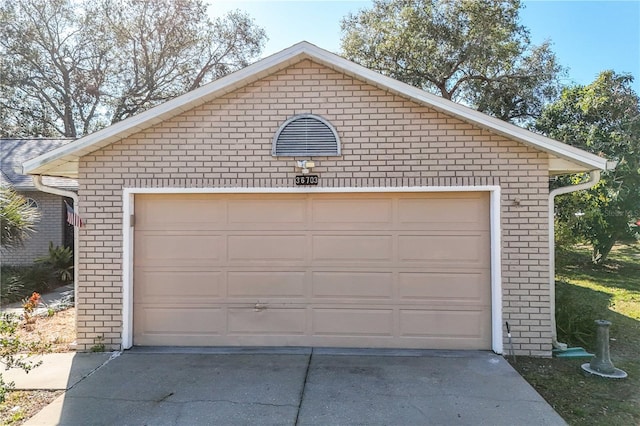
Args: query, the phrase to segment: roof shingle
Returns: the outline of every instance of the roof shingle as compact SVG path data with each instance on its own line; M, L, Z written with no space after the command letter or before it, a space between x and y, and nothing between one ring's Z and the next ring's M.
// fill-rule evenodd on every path
M36 189L30 175L26 175L19 172L22 168L22 164L26 161L36 157L70 142L72 142L72 139L0 139L0 184L9 186L16 190L28 191ZM78 186L77 181L73 179L44 176L43 181L44 185L65 189L77 190Z

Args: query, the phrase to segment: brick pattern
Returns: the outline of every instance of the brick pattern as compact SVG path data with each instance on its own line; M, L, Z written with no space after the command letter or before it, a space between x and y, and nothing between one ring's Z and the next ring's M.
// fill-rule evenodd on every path
M35 227L35 231L23 246L10 250L3 249L1 252L2 265L31 265L35 259L47 255L50 241L56 246L60 246L64 244L64 237L65 217L63 200L60 196L38 191L31 191L29 192L19 192L22 196L33 199L37 203L40 214L40 218Z
M549 356L551 351L548 276L547 207L548 197L547 154L421 105L310 61L306 60L86 156L80 162L80 212L87 223L80 233L80 292L78 304L78 347L87 350L101 337L109 348L118 349L121 344L122 310L122 187L289 187L297 173L292 158L271 157L272 138L280 125L294 114L310 113L322 116L334 125L341 139L342 157L313 157L321 186L340 187L500 185L503 191L501 204L503 301L504 318L512 325L513 342L518 354Z

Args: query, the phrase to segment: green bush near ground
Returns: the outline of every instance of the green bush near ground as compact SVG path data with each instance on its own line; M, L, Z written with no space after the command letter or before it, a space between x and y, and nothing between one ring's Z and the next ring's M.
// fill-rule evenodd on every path
M12 302L21 299L24 291L22 284L12 279L17 273L17 267L2 266L0 269L0 300L3 304Z
M559 252L556 261L556 316L559 341L568 343L570 347L581 346L593 353L595 349L596 319L605 319L613 322L610 331L610 348L612 363L628 373L628 379L616 380L584 375L579 367L590 359L569 359L559 358L549 359L518 357L514 366L556 410L570 425L640 425L640 329L640 244L615 246L604 265L595 266L591 261L591 251L587 248L577 247Z
M43 293L55 287L56 280L54 278L52 270L45 266L35 264L29 266L3 267L1 274L1 290L2 304L9 303L21 300L26 297L30 296L33 292Z
M5 266L0 269L0 299L3 304L19 301L29 296L34 292L44 293L67 283L73 281L73 251L67 247L57 247L50 243L48 254L36 260L33 265L23 266Z
M36 264L47 268L51 270L54 279L60 284L73 281L73 272L74 260L73 251L70 247L58 246L54 246L50 241L47 255L34 260Z

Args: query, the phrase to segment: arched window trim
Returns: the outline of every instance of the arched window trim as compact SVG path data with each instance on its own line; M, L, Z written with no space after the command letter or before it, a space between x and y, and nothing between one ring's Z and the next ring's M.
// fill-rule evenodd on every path
M33 198L29 197L27 197L26 200L26 204L30 207L35 209L39 209L40 207L38 201Z
M332 124L322 117L312 114L298 114L288 119L280 126L273 139L272 144L272 156L291 157L309 157L314 156L318 157L327 156L341 156L341 146L339 137L336 130ZM288 151L285 153L280 153L278 146L282 132L292 123L301 119L313 119L325 125L331 132L335 141L330 142L336 146L330 150L329 150L319 152L307 151L302 146L300 151Z

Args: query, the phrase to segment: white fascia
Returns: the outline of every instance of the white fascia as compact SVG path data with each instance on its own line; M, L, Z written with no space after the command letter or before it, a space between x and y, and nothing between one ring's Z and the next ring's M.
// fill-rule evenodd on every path
M492 343L492 350L498 354L503 354L502 305L501 262L501 229L500 222L501 190L499 186L493 185L484 186L437 186L391 187L369 187L309 188L305 187L277 188L244 187L230 188L123 188L123 271L123 314L122 349L130 349L133 345L133 274L134 232L129 219L135 212L135 194L264 194L303 193L392 193L415 192L490 192L490 233L491 267Z

